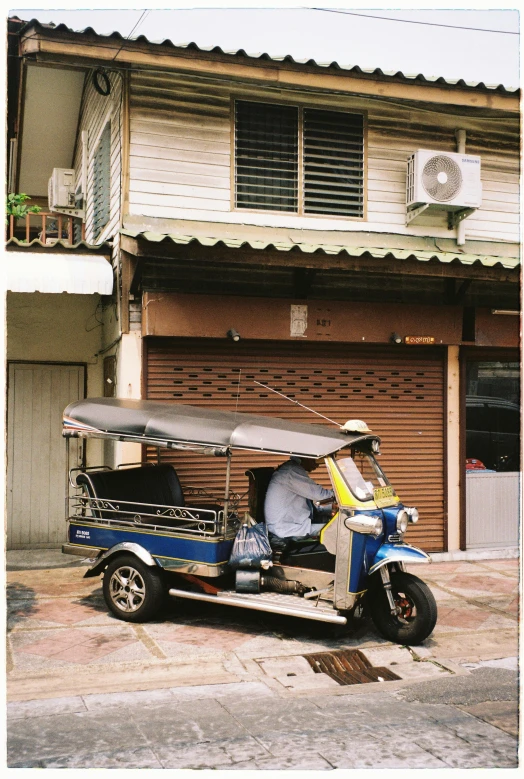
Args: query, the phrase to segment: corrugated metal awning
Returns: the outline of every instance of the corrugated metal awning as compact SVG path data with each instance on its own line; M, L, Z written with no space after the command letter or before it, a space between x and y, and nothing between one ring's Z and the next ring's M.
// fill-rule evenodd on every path
M194 42L185 43L175 42L164 36L176 32L176 18L172 29L166 29L167 18L163 17L161 25L152 17L148 26L141 25L141 32L135 36L129 35L124 39L120 30L111 32L107 29L90 27L83 29L75 29L63 23L56 24L41 22L36 17L25 23L22 29L22 38L32 25L37 25L45 31L70 34L96 35L103 38L116 40L123 47L125 43L135 41L144 42L151 46L167 46L175 50L186 50L192 52L202 52L231 57L241 60L261 60L266 62L287 63L297 66L331 69L350 73L357 76L361 75L383 79L410 82L420 84L453 87L464 89L477 89L509 94L518 92L519 88L515 86L505 86L499 83L487 84L483 81L466 81L461 78L454 79L442 76L424 75L420 73L405 73L399 70L385 70L375 67L364 67L335 60L321 61L312 57L297 58L290 53L278 56L264 52L251 52L244 49L225 49L218 45L202 46ZM152 35L143 32L149 27ZM288 30L289 35L293 36L293 30ZM349 45L346 50L351 51Z
M83 240L73 244L66 239L52 239L47 238L45 242L35 237L31 242L13 237L6 241L5 247L9 251L17 251L19 249L27 254L32 249L38 251L43 250L47 253L51 252L67 252L69 255L86 251L110 256L113 246L112 241L104 241L101 243L93 244Z
M60 254L43 252L35 253L18 252L4 255L5 263L6 289L13 292L27 292L89 294L111 295L113 288L113 272L111 264L105 257L98 255L74 254L68 253Z
M153 243L168 241L178 245L188 245L192 243L210 247L221 245L231 248L270 249L286 252L296 249L309 254L320 251L326 254L335 255L345 253L350 256L357 257L364 255L369 255L378 259L389 257L399 260L410 259L416 259L422 262L437 260L442 263L449 263L457 261L464 265L472 265L477 262L486 267L492 267L499 265L506 269L513 269L519 267L521 261L517 258L491 255L463 253L459 251L435 251L406 249L383 247L361 247L350 245L318 243L305 243L294 241L247 240L238 238L226 237L209 237L171 233L159 233L147 231L124 229L120 232L126 236L133 238L141 238Z

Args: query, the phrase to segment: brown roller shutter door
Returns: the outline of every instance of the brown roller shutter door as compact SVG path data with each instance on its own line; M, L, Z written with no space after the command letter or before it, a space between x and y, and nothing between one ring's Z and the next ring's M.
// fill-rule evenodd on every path
M342 424L350 418L363 419L382 439L381 463L404 504L418 506L421 521L407 533L407 540L429 551L445 550L444 455L444 355L440 349L365 347L324 344L241 341L237 343L200 339L145 339L145 391L148 398L241 412L283 417L297 421L328 424L325 420L257 385L256 380ZM217 494L223 489L224 461L220 458L165 452L161 455L174 463L184 485L207 486ZM232 489L243 495L247 489L246 468L281 462L279 458L236 453L233 458ZM317 471L314 478L327 484Z

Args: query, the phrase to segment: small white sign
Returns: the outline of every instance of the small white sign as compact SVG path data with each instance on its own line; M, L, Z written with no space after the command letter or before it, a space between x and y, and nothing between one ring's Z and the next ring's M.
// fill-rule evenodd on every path
M308 313L308 309L307 305L291 305L290 309L290 337L307 337L306 334Z

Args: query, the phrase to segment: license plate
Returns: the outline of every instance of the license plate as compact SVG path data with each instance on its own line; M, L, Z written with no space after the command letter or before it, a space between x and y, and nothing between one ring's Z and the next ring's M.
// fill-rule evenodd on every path
M373 496L375 503L380 507L386 505L390 505L395 495L393 488L390 486L386 487L382 487L374 489Z

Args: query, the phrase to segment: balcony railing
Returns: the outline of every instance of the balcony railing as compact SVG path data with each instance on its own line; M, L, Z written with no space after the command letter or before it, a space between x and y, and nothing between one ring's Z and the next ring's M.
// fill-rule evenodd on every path
M43 244L51 245L60 240L72 245L85 240L85 223L76 217L43 211L37 214L27 214L25 218L16 218L10 215L7 233L7 239L15 238L28 243L36 239L40 240Z

